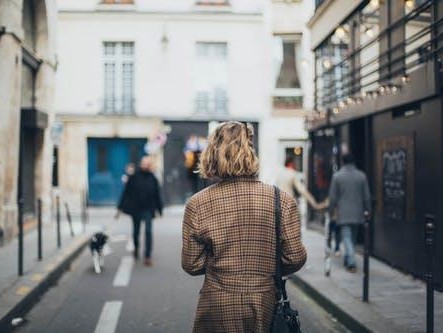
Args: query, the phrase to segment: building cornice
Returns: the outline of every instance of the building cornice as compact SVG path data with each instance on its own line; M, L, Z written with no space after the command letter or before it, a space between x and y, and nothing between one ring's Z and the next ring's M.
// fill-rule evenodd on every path
M59 113L55 115L56 121L69 122L76 123L74 122L80 123L85 122L102 123L124 122L128 123L144 121L152 122L153 120L161 122L161 117L155 116L123 115L111 115L89 114L63 113Z
M248 17L259 16L259 17L263 16L263 12L238 12L225 10L203 9L199 9L183 11L165 11L130 9L119 10L103 8L104 9L77 9L73 10L67 9L61 9L58 11L59 15L74 14L108 14L131 15L144 15L183 16L210 16L214 15L221 16L235 16L233 17L242 16Z
M308 21L307 25L311 32L311 49L314 50L330 35L334 32L336 28L367 0L326 0L315 12L312 18Z

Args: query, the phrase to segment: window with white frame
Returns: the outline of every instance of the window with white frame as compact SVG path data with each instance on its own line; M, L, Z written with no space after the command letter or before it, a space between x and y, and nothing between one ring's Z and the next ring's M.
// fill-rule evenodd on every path
M278 108L301 108L303 104L303 97L300 74L302 70L301 41L301 35L276 35L274 38L274 73L275 77L274 102L274 106Z
M195 83L195 112L201 114L227 114L228 110L227 81L227 43L223 42L196 42L196 57L197 61Z
M103 112L107 114L130 114L134 112L134 42L104 42L104 97Z

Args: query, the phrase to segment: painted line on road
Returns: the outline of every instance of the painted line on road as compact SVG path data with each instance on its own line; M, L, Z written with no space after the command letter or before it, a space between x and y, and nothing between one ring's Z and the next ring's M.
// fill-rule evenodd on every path
M126 245L126 251L129 252L133 252L135 248L134 245L133 241L130 237L130 239L128 239L128 241Z
M122 258L116 274L113 282L113 286L116 287L124 287L129 285L129 282L131 277L133 265L134 261L132 256L126 256Z
M99 320L95 329L94 333L114 333L116 329L118 321L122 309L123 301L109 301L104 304L102 311L100 315Z

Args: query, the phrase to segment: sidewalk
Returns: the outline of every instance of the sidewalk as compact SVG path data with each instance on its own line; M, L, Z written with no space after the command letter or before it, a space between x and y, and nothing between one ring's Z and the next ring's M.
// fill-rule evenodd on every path
M358 270L356 274L348 273L342 266L343 257L334 257L330 277L324 276L324 263L325 243L324 236L315 231L305 230L303 234L303 241L308 251L308 259L304 268L292 277L293 282L300 286L312 297L354 332L426 332L426 288L424 283L400 272L373 258L370 259L369 300L368 304L362 302L362 282L363 278L362 269L362 256L357 254L357 264ZM443 332L443 294L435 291L435 332Z
M70 264L87 244L90 237L93 232L100 229L96 222L97 218L90 216L95 224L87 224L85 232L79 218L73 217L73 223L74 237L71 237L68 222L62 217L61 224L61 248L57 249L56 223L50 223L43 226L42 231L42 261L38 261L37 230L33 230L25 234L24 241L23 276L18 277L18 242L17 238L0 248L0 331L8 331L13 318L20 317L28 310L49 287L57 281L64 271L68 269Z

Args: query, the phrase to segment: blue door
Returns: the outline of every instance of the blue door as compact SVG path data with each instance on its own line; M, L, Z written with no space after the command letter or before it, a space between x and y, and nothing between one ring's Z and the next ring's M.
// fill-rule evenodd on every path
M88 201L90 205L115 205L118 201L121 195L123 188L122 176L128 163L133 163L138 164L139 160L144 154L144 146L147 142L146 139L124 139L102 138L88 138L88 186L89 190L88 197Z

